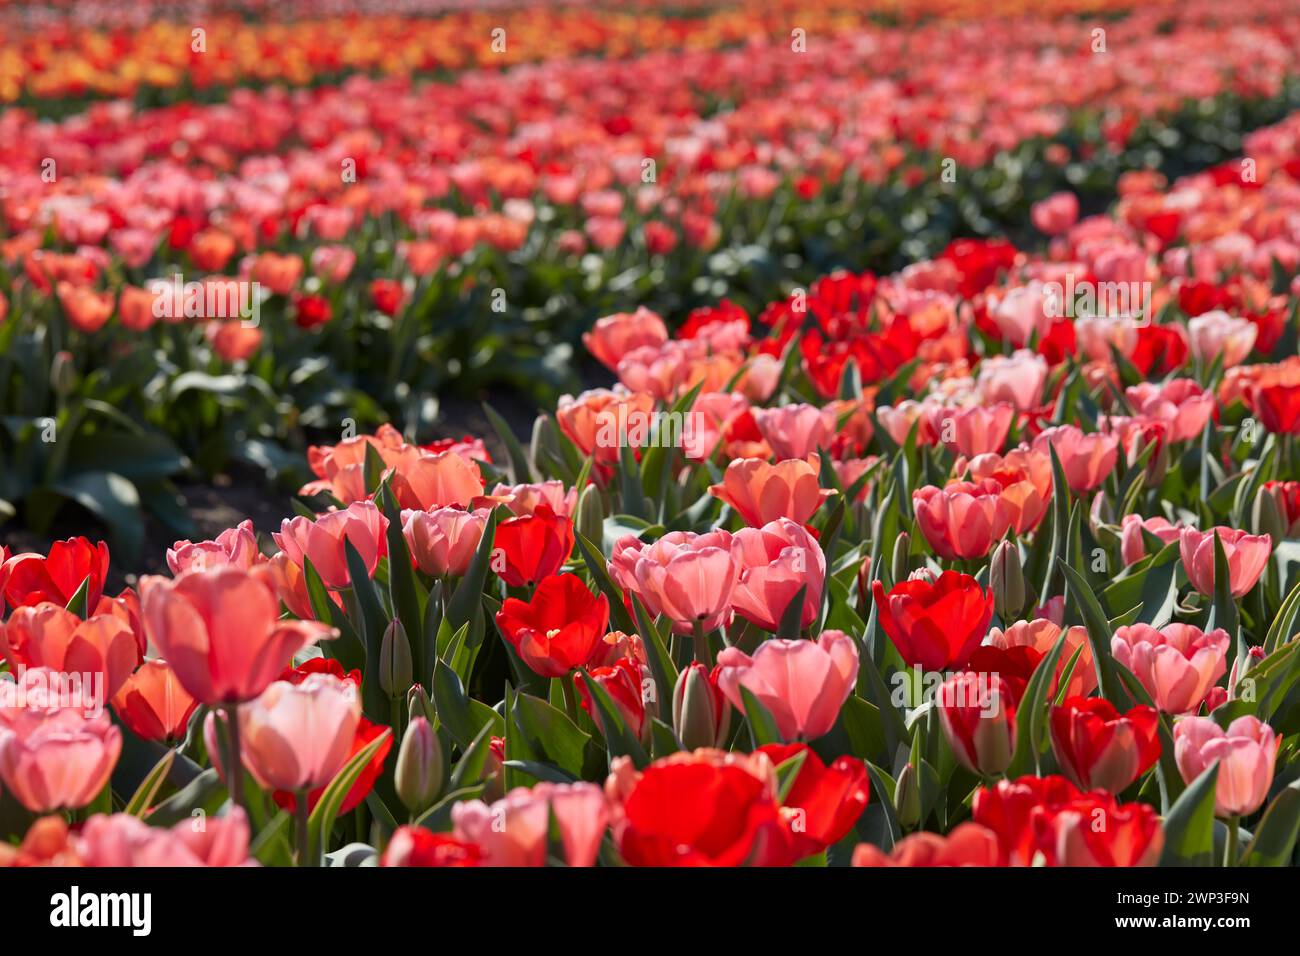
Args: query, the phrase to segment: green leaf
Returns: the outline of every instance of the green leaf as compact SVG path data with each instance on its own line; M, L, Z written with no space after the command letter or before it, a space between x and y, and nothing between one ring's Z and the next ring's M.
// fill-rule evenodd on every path
M562 711L552 706L548 702L527 694L520 693L515 698L511 715L520 740L533 755L576 778L582 777L585 751L591 737L584 732Z
M484 413L506 450L509 464L509 476L512 484L531 482L536 479L531 463L509 425L490 404L484 402L482 406Z
M1041 771L1040 761L1049 715L1049 688L1056 675L1056 667L1069 632L1063 629L1050 651L1037 665L1027 684L1016 715L1017 733L1016 747L1008 774L1011 779L1020 776L1032 770Z
M1100 689L1104 697L1122 711L1128 709L1129 701L1114 667L1110 644L1113 635L1107 618L1091 588L1079 573L1065 562L1061 562L1059 566L1064 575L1070 595L1079 606L1085 625L1092 650Z
M124 812L138 818L143 818L144 814L151 806L162 784L167 777L176 758L176 750L168 749L154 767L141 782L126 805Z
M604 688L585 671L581 670L585 688L589 694L596 712L596 724L605 740L606 746L610 756L629 756L640 770L650 763L643 747L627 726L620 712Z
M391 728L384 728L383 732L349 759L325 788L309 818L308 826L311 845L318 854L323 852L335 820L344 801L354 785L375 755L393 734Z
M1164 820L1165 843L1160 862L1160 866L1208 866L1214 863L1214 811L1218 772L1217 762L1191 783L1170 809Z
M777 639L795 640L800 638L803 609L808 586L803 584L783 612L776 635Z
M1255 830L1254 838L1248 846L1241 861L1244 865L1259 867L1283 867L1291 864L1297 838L1300 834L1300 781L1295 781L1281 791L1268 807Z
M742 711L750 729L754 748L770 744L784 743L774 718L771 713L750 690L743 685L739 687L743 705Z
M482 615L481 600L490 566L497 522L497 512L494 508L486 522L481 539L465 575L453 593L446 609L446 618L454 630L472 622L475 617Z

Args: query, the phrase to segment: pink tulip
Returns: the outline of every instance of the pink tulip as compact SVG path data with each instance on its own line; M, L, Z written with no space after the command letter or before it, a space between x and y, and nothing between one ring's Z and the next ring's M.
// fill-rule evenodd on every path
M718 656L718 686L736 708L744 710L740 687L748 689L771 713L783 738L813 740L826 734L836 722L841 708L855 686L859 662L857 646L852 638L840 631L828 630L815 641L771 639L759 645L752 657L736 647L727 647Z
M386 550L387 519L372 501L357 501L343 509L325 513L315 520L302 516L283 520L280 532L273 534L276 543L297 566L305 568L305 561L309 559L327 588L337 589L349 587L352 583L346 560L345 542L351 542L371 575ZM442 457L460 458L449 452Z
M191 571L174 580L146 575L140 582L142 614L147 634L174 671L183 688L203 703L210 705L247 701L261 694L300 649L319 640L337 635L331 628L316 622L280 619L279 601L267 575L227 565L201 571Z
M488 509L479 509L469 512L449 507L426 511L403 511L401 515L404 535L414 563L424 573L433 576L451 575L460 576L465 574L480 543L490 513Z
M999 403L989 406L975 406L967 408L938 407L931 412L930 429L954 456L959 455L970 457L982 454L1001 452L1016 411L1010 404Z
M881 406L876 409L876 414L882 426L897 445L904 445L914 425L918 420L916 443L920 446L934 445L938 439L930 427L929 422L936 409L942 407L928 398L924 403L908 399L900 402L894 406Z
M76 855L84 865L92 867L227 867L257 865L249 856L250 829L244 810L234 805L222 816L210 816L204 819L201 827L188 818L168 828L152 826L129 813L97 814L88 819L74 839Z
M1248 714L1233 720L1225 730L1210 717L1186 717L1177 721L1174 726L1175 760L1184 781L1189 784L1213 764L1218 764L1215 804L1216 815L1223 817L1248 815L1260 808L1267 797L1273 779L1277 754L1282 742L1269 725Z
M450 506L469 507L475 498L482 494L483 484L477 464L455 450L431 454L409 448L396 463L391 486L401 508L424 510Z
M1111 649L1116 660L1134 674L1161 711L1173 714L1185 714L1196 711L1226 670L1226 654L1230 639L1226 631L1219 629L1206 633L1189 624L1170 624L1159 630L1146 623L1119 627L1112 638Z
M455 837L480 847L484 865L502 867L536 867L545 865L550 814L554 813L559 828L567 864L584 867L593 865L609 818L606 798L599 785L581 782L564 785L541 783L531 789L520 787L490 805L480 800L461 801L451 810Z
M1168 440L1175 442L1188 440L1199 437L1215 408L1216 400L1212 392L1202 389L1193 379L1172 379L1162 384L1144 382L1126 389L1126 396L1140 416L1165 424Z
M189 570L211 567L221 564L232 564L246 569L266 560L259 550L256 534L251 520L245 520L235 527L223 531L214 539L200 542L178 541L167 551L166 559L172 574L177 575Z
M1047 455L1047 446L1051 444L1059 458L1069 487L1077 493L1091 490L1099 486L1115 467L1118 457L1118 440L1115 436L1097 433L1084 434L1077 426L1063 425L1044 430L1034 440L1032 448Z
M1031 219L1036 229L1049 236L1061 235L1066 232L1077 222L1079 214L1079 203L1076 194L1062 191L1053 194L1045 199L1033 204L1031 208Z
M1180 554L1189 580L1203 594L1210 596L1214 595L1215 579L1215 554L1214 537L1217 532L1227 561L1232 596L1238 598L1250 591L1264 570L1272 553L1272 539L1268 534L1252 535L1245 531L1219 526L1204 532L1192 528L1183 528L1179 533Z
M691 634L697 624L706 632L728 623L732 615L731 598L739 574L732 552L732 535L722 530L698 535L691 532L669 532L649 546L631 534L616 542L609 564L610 574L624 590L639 597L652 615L669 617L678 634Z
M1121 556L1126 566L1131 565L1147 556L1145 539L1142 532L1145 531L1156 536L1165 544L1179 539L1180 527L1159 516L1144 519L1134 514L1124 515L1121 525Z
M773 465L762 459L748 458L733 460L727 467L721 484L710 486L709 493L732 506L751 527L758 527L780 518L787 518L801 524L806 523L822 504L835 491L821 488L819 480L820 458L814 454L805 459L788 459Z
M1085 627L1076 625L1067 629L1065 642L1055 670L1058 682L1074 653L1078 651L1080 656L1065 686L1065 697L1086 696L1097 688L1097 677L1090 643ZM1033 620L1013 623L1004 629L992 628L985 643L1004 650L1022 646L1033 648L1041 658L1053 648L1063 629L1060 624L1046 617L1040 617Z
M978 366L977 389L982 400L991 403L1008 402L1017 409L1023 411L1033 408L1041 403L1049 367L1043 357L1027 350L1021 349L1009 356L996 355L985 357Z
M555 478L544 482L513 485L497 484L492 493L493 498L506 498L505 504L515 516L531 516L539 505L546 505L557 515L563 517L571 517L577 504L578 488L566 488L563 482Z
M987 556L993 545L1008 531L1010 516L1001 499L1002 490L995 480L987 479L980 482L951 482L942 489L931 485L913 492L913 504L919 526L927 541L939 557L946 560L971 559Z
M1017 348L1025 346L1036 332L1040 338L1048 333L1053 320L1053 308L1049 300L1048 293L1042 283L1034 282L1029 285L1016 287L1007 290L990 310L989 315L1005 339ZM1064 303L1057 303L1057 311L1064 311Z
M239 715L243 763L263 788L299 793L327 785L349 759L361 713L361 705L356 683L322 673L312 673L299 684L276 680L258 697L240 708Z
M806 404L794 404L779 407L755 409L753 413L758 429L773 450L777 459L806 459L820 448L828 448L837 431L837 424L834 413L829 409Z
M95 800L107 783L122 749L122 734L104 711L89 718L79 706L27 708L0 723L0 777L9 793L29 810L39 813L83 807Z
M732 537L732 551L740 577L731 599L735 611L759 627L776 632L787 608L802 587L806 589L800 620L800 627L807 627L816 619L821 609L826 569L825 557L818 543L803 526L783 517L760 528L745 528Z
M1240 364L1251 354L1259 328L1247 319L1234 317L1221 310L1214 310L1191 319L1188 324L1188 334L1192 355L1208 366L1222 353L1224 368L1231 368Z

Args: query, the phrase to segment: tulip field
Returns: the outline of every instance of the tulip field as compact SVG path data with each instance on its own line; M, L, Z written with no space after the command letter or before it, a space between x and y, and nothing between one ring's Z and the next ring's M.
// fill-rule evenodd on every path
M0 867L1295 867L1300 833L1300 0L1151 0L672 0L189 0L0 2Z

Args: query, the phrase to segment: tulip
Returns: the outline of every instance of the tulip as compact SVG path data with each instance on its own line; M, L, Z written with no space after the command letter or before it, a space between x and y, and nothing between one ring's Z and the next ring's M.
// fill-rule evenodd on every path
M834 491L822 488L819 483L820 459L813 454L806 459L788 459L773 465L760 458L734 459L725 470L722 484L710 485L709 493L733 507L750 527L760 527L779 518L786 518L798 524L805 524Z
M1034 440L1032 448L1046 454L1049 444L1054 448L1062 466L1068 486L1077 493L1081 494L1098 487L1114 469L1118 458L1118 440L1115 436L1098 433L1085 434L1074 425L1063 425L1044 430Z
M918 868L974 866L979 867L1006 866L1006 858L993 831L976 823L968 821L957 825L947 836L928 832L915 833L900 840L887 855L872 844L858 844L853 853L851 865L855 867L909 867Z
M635 312L614 314L597 319L591 330L582 335L583 343L591 354L612 372L616 370L620 360L629 352L642 347L663 345L670 337L662 318L647 308L639 307Z
M451 506L428 511L402 511L403 532L414 564L424 573L436 577L450 575L459 577L465 574L480 543L490 512L486 508L468 512Z
M1226 671L1226 655L1231 637L1222 628L1206 633L1191 625L1175 623L1158 630L1150 625L1138 624L1119 627L1112 638L1111 650L1116 660L1135 674L1160 711L1173 714L1185 714L1196 710Z
M504 637L516 650L525 663L537 673L546 677L563 677L575 668L585 666L596 652L605 633L609 615L608 602L604 595L595 596L576 574L563 574L544 578L528 602L513 597L507 598L496 615L496 622Z
M532 586L558 572L571 553L575 539L572 519L556 515L548 506L541 504L532 515L516 517L503 522L497 527L491 567L511 587Z
M1044 451L1035 451L1022 447L1002 456L990 454L976 456L967 465L971 481L982 487L988 487L987 481L995 482L1000 488L999 495L1002 507L1008 518L1010 528L1018 535L1034 530L1047 512L1053 491L1050 456Z
M1053 750L1064 774L1083 790L1101 789L1118 795L1153 765L1160 756L1159 715L1153 707L1137 706L1121 716L1108 701L1101 698L1070 697L1051 711L1050 725Z
M1252 535L1242 530L1218 526L1206 532L1191 528L1181 528L1179 540L1181 557L1190 582L1203 594L1213 597L1215 590L1215 550L1214 539L1217 534L1227 560L1231 596L1240 598L1250 591L1263 572L1272 553L1273 542L1268 535Z
M1065 688L1067 696L1085 696L1097 688L1097 680L1091 647L1085 627L1073 626L1067 630L1066 638L1056 669L1056 681L1051 690L1052 695L1057 693L1059 681L1074 654L1078 651L1079 657ZM1063 630L1060 625L1046 618L1038 618L1031 621L1020 621L1002 630L995 628L988 634L988 645L1004 649L1013 649L1017 647L1033 648L1040 658L1049 653Z
M1027 411L1036 407L1041 403L1048 372L1047 362L1042 356L1025 349L1020 349L1010 356L992 355L984 357L979 363L977 375L977 385L979 396L985 403L1008 403L1018 411Z
M299 684L282 681L274 682L263 694L240 709L239 720L244 764L263 787L301 793L329 783L347 761L361 714L360 696L354 683L325 674L311 674Z
M968 560L986 556L996 540L1006 533L1009 523L1009 515L1001 503L1000 488L995 481L987 480L981 483L951 482L943 489L930 485L913 492L913 503L918 523L927 541L939 557L946 560Z
M736 612L765 630L776 632L789 605L803 588L804 596L798 625L805 628L816 620L821 610L826 571L825 556L816 541L803 527L783 517L758 528L745 528L732 537L732 553L739 571L739 580L732 594L732 604Z
M246 520L235 527L221 532L215 539L196 543L186 540L177 542L166 552L167 565L174 576L186 571L212 567L222 564L231 564L247 569L266 560L260 551L252 521Z
M727 742L730 724L731 704L717 684L717 670L711 673L705 665L693 660L679 675L674 690L672 704L673 730L684 749L693 750L703 747L723 747Z
M394 618L387 626L381 640L378 681L383 692L392 699L397 699L411 687L413 676L413 668L410 644L404 627L399 619Z
M758 428L779 459L806 459L820 448L828 448L838 429L833 410L806 404L793 404L774 408L755 408L753 415Z
M180 683L171 667L162 659L147 660L123 683L112 700L113 709L124 725L134 734L144 740L173 742L185 738L190 718L198 706L198 701Z
M1056 810L1081 796L1077 788L1064 777L1053 775L1044 778L1024 776L1014 780L1000 780L990 787L979 788L975 793L972 805L972 816L975 822L993 831L1006 854L1009 864L1015 866L1029 866L1034 864L1039 852L1040 821L1053 815Z
M677 634L692 634L697 626L705 633L729 623L732 617L731 600L739 574L733 552L732 536L727 531L714 531L699 535L689 532L670 532L648 545L632 534L615 542L609 565L610 576L627 592L640 598L652 616L668 616Z
M75 614L56 604L43 603L16 608L7 623L0 624L0 654L14 664L29 667L48 667L63 672L101 675L104 698L113 697L140 662L141 654L135 633L128 622L111 614L96 614L83 621Z
M483 855L476 845L445 834L436 834L423 826L407 825L398 828L393 834L378 863L382 867L475 867L480 865Z
M93 545L84 536L55 542L50 545L47 556L31 553L16 554L6 560L0 573L5 599L11 608L48 602L63 606L67 605L83 583L87 584L87 608L95 609L102 594L109 563L109 550L103 541Z
M1215 813L1228 818L1252 814L1263 805L1273 779L1277 754L1282 742L1269 725L1250 715L1235 718L1224 730L1210 717L1184 717L1174 724L1175 761L1185 782L1190 784L1212 765L1218 764L1215 804Z
M989 313L989 317L997 327L1003 338L1018 348L1026 346L1036 332L1040 340L1048 333L1053 316L1047 290L1042 283L1034 282L1029 285L1010 288L1000 296ZM1058 309L1065 305L1059 302Z
M550 815L554 814L559 828L567 862L571 866L592 866L609 819L607 801L599 787L590 783L580 782L572 784L539 784L530 790L520 786L490 805L481 800L461 801L452 808L454 835L459 839L478 846L482 855L482 864L488 866L541 866L545 864Z
M764 756L699 750L675 754L651 763L642 773L635 770L625 758L616 758L605 790L619 807L613 819L613 836L624 862L632 866L714 866L763 865L789 861L776 796L776 782L771 761Z
M1067 232L1078 221L1079 211L1079 203L1076 195L1068 192L1057 192L1042 200L1033 204L1031 208L1031 219L1036 229L1049 236L1056 236Z
M880 581L873 583L873 594L880 623L908 667L919 666L926 671L940 671L964 665L987 633L994 609L992 593L981 588L973 577L953 571L945 571L932 581L922 578L899 582L886 594Z
M1142 803L1121 804L1112 795L1093 792L1068 802L1037 818L1039 847L1047 866L1094 867L1148 867L1157 865L1164 843L1162 824L1154 808Z
M718 686L736 708L744 713L745 707L740 690L743 686L770 712L784 740L815 739L828 733L837 720L841 708L855 686L859 660L856 642L841 631L824 631L816 641L771 639L760 644L751 657L736 647L727 647L718 657Z
M1300 435L1300 385L1280 383L1272 385L1256 385L1249 394L1249 405L1259 418L1265 429L1276 434Z
M867 805L869 798L869 778L862 760L848 756L838 757L829 767L806 743L765 744L754 752L767 755L776 767L801 754L804 758L784 799L780 814L787 827L788 853L792 862L823 851L836 844L852 830Z
M380 557L385 554L387 519L372 501L357 501L342 509L321 515L315 520L302 516L283 520L280 532L273 534L274 540L294 564L303 567L308 559L327 588L337 589L349 588L352 583L346 557L346 544L350 543L360 557L369 575L373 575Z
M1254 346L1258 332L1257 326L1246 319L1232 316L1221 310L1215 310L1192 318L1188 323L1187 327L1192 355L1207 366L1222 354L1224 368L1229 369L1242 363L1249 355Z
M409 449L394 460L392 488L399 505L404 509L432 511L444 507L469 508L474 500L482 494L483 484L478 465L456 451L444 451L431 454Z
M78 706L23 710L0 725L0 777L9 793L29 810L39 813L84 807L96 799L107 784L122 749L122 733L103 712L88 718Z
M492 490L493 497L506 499L506 505L514 515L532 515L540 505L546 505L558 516L569 517L573 516L578 499L578 488L566 488L562 481L554 479L543 482L519 484L512 486L499 484Z
M144 577L140 584L143 617L148 635L170 665L182 687L202 703L212 706L248 701L262 693L299 649L336 634L333 629L315 622L280 619L278 598L264 576L229 565L187 573L174 580L153 576Z
M597 683L611 699L622 720L633 736L648 744L650 727L647 717L647 702L643 685L646 680L640 662L623 657L610 665L592 667L585 677L581 672L574 677L575 685L579 693L581 705L608 739L613 729L606 727L593 702L588 680Z
M937 407L931 413L930 428L953 455L975 456L982 454L1000 452L1005 442L1015 414L1014 406L1006 403L999 403L986 406L975 406L967 408Z
M1012 542L1002 541L995 550L990 565L989 579L994 598L995 611L1002 620L1014 619L1025 606L1025 584L1018 550Z
M250 830L247 817L242 809L235 806L223 816L210 816L204 819L202 827L196 827L194 820L186 819L168 828L150 825L130 814L96 814L87 820L75 840L75 850L83 865L94 867L228 867L256 865L250 856Z
M1144 519L1134 514L1124 515L1121 525L1121 557L1127 567L1146 557L1146 542L1143 532L1147 532L1155 536L1166 544L1179 539L1180 527L1159 516Z
M1016 733L1014 694L1007 682L999 675L966 671L949 678L939 689L936 702L942 728L955 757L960 764L973 772L986 776L1001 773L1009 766L1015 749Z
M1216 400L1213 393L1201 388L1193 379L1181 378L1167 381L1162 384L1143 382L1126 389L1126 396L1139 416L1161 422L1166 426L1168 441L1177 442L1198 438L1215 410Z
M443 786L444 762L442 747L428 720L418 715L409 723L398 753L394 779L397 796L412 814L421 813L435 802Z

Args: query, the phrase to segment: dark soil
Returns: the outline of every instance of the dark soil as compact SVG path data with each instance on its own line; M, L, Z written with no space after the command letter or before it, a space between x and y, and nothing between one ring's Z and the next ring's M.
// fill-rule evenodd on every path
M193 540L207 540L249 518L257 532L265 536L279 529L282 519L292 516L292 487L276 483L257 470L241 467L205 480L181 480L176 483L196 530ZM22 526L20 518L0 528L0 543L12 552L46 552L53 541L84 535L95 541L106 537L103 526L91 514L71 504L64 507L47 533L38 534ZM175 533L155 517L146 512L144 542L140 561L134 566L126 564L121 554L113 554L107 586L109 594L135 583L140 574L169 574L165 553L177 540ZM465 399L447 398L442 401L437 437L460 437L469 435L482 438L494 460L502 461L507 453L479 404ZM514 392L498 392L487 399L525 446L530 439L537 408Z

